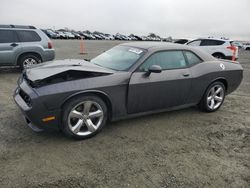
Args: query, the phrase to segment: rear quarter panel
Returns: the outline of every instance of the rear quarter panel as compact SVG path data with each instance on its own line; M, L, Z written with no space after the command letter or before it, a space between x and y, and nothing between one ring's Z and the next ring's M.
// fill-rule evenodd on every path
M228 61L207 61L209 62L204 62L196 65L190 68L190 69L192 76L191 92L189 100L190 103L197 103L200 101L206 90L210 84L217 80L222 79L226 80L227 84L227 94L228 94L234 91L240 84L242 80L243 76L243 70L242 66L238 63L232 63Z
M47 35L40 30L38 29L34 31L37 32L41 39L41 41L29 42L21 42L21 50L16 53L16 63L20 55L21 55L25 53L35 53L40 55L42 59L43 62L53 60L55 56L55 52L54 49L48 49L48 42L52 41L46 36Z

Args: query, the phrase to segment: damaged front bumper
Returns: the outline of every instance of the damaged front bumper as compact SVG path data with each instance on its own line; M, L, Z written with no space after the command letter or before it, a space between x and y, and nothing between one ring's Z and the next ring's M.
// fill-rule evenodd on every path
M30 128L36 132L40 132L43 130L59 130L59 126L61 110L48 110L44 104L40 101L39 97L36 93L33 88L30 87L24 79L19 79L18 84L18 86L15 91L13 97L16 104L17 104L21 111L24 117L26 123ZM44 122L43 119L47 117L50 116L56 117L50 121L48 121Z

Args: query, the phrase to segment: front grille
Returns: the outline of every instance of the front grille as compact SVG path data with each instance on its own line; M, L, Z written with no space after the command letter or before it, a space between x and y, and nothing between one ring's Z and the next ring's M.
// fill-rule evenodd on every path
M21 89L20 88L19 94L21 97L30 108L32 104L31 99L29 96L30 95L28 95Z

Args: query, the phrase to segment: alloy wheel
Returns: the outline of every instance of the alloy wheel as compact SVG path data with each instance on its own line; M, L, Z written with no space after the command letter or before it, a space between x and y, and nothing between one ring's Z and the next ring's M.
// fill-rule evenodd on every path
M207 97L207 103L208 107L212 110L215 110L219 108L222 103L224 99L224 88L220 85L214 85L209 91Z
M23 64L23 68L28 68L32 66L33 65L37 64L38 63L35 59L31 58L28 58L24 60Z
M87 136L97 131L100 126L101 125L104 118L104 113L102 108L98 103L94 101L89 100L78 104L71 110L68 116L68 125L71 132L79 136Z

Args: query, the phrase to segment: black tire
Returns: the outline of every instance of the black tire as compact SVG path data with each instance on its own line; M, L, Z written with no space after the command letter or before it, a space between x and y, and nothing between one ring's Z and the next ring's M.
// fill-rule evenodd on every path
M219 53L215 53L214 55L213 53L213 57L217 58L218 59L225 59L225 56L224 55Z
M250 47L247 47L246 50L250 50Z
M224 84L221 82L217 81L215 82L210 85L209 86L206 90L199 104L198 105L201 110L205 112L214 112L218 110L220 108L224 101L226 92ZM216 86L221 87L223 91L222 101L220 101L220 103L218 107L214 109L210 108L209 105L208 98L210 95L211 89L215 87L216 89Z
M32 54L28 54L23 56L19 59L19 65L22 70L26 68L25 65L25 61L28 60L32 60L36 63L34 64L38 64L42 62L41 58L35 55Z
M86 139L94 136L101 131L101 130L106 124L108 115L108 111L107 106L103 100L97 96L93 95L88 95L90 96L79 96L72 99L65 104L63 108L62 115L62 119L61 128L64 134L69 137L77 139ZM73 133L68 122L70 113L76 106L82 103L86 102L87 101L92 101L100 106L103 112L103 117L102 121L100 125L95 131L90 134L86 135L80 135ZM88 129L85 123L83 126L83 127Z

